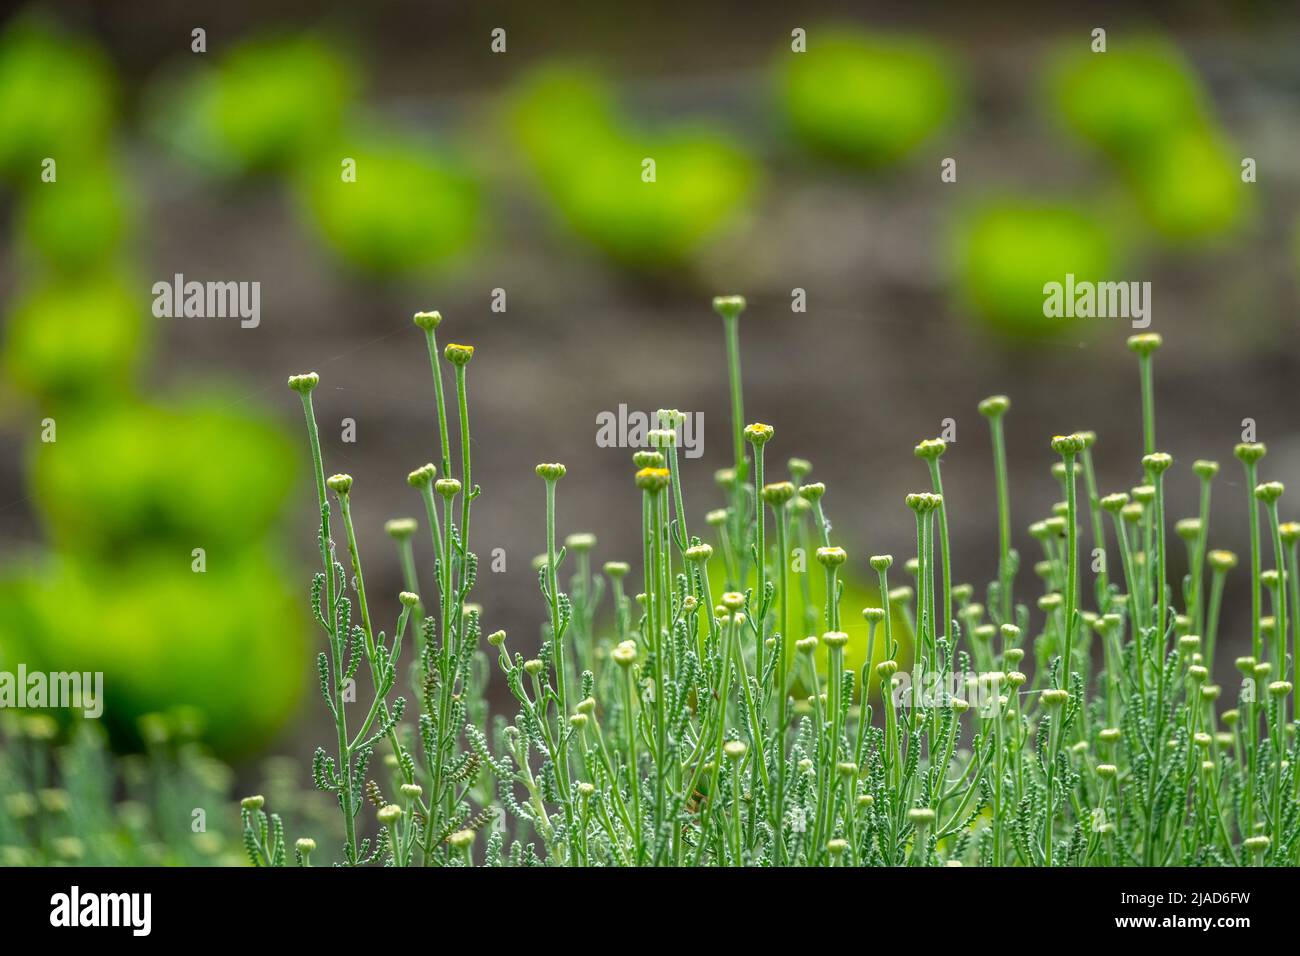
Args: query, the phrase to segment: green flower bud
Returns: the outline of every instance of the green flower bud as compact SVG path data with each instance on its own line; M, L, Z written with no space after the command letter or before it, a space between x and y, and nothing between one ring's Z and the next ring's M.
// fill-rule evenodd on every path
M713 550L712 546L706 543L700 543L687 548L684 555L687 560L692 562L701 563L707 562L713 556Z
M618 579L627 575L631 569L629 563L618 561L609 561L604 564L603 569L604 573L610 577Z
M734 320L743 312L746 306L746 301L744 297L739 295L716 296L713 300L713 309L726 320Z
M449 499L459 494L462 488L461 482L457 479L451 478L440 478L434 484L434 489L438 494L446 499Z
M416 312L413 317L414 324L426 331L434 331L441 323L442 317L439 311L431 311L425 312Z
M246 797L241 800L241 808L250 811L254 811L262 809L265 804L265 797L261 795L254 795Z
M614 649L612 653L612 657L619 666L625 668L629 667L637 660L637 646L634 640L626 640L619 643Z
M812 503L821 499L826 491L825 483L815 482L800 486L798 492L801 498Z
M1004 395L995 395L982 400L978 405L979 413L989 419L999 418L1008 411L1011 406L1010 399Z
M743 741L737 740L730 740L725 743L723 748L725 756L732 761L738 761L747 753L747 746Z
M416 520L412 518L398 518L387 521L384 526L385 533L396 540L401 541L408 539L414 534L418 527Z
M448 344L444 350L444 356L452 365L460 367L466 366L472 358L475 350L474 346L459 344Z
M764 501L774 508L783 506L795 497L796 487L789 480L764 485L761 492Z
M670 472L664 468L643 468L636 473L635 478L636 487L653 495L660 493L670 484L671 476Z
M499 647L503 645L507 637L506 631L498 629L487 636L487 641L490 646Z
M1147 472L1153 475L1158 475L1168 470L1172 463L1172 458L1169 454L1161 452L1157 452L1143 456L1142 463Z
M676 447L677 443L677 432L673 429L667 428L651 429L647 434L647 440L652 448L659 449L666 449Z
M797 480L807 476L812 471L813 467L811 463L805 459L791 457L787 463L787 468L792 477Z
M656 418L661 429L675 429L686 421L686 415L679 410L675 409L659 409L656 413Z
M821 640L827 647L837 649L845 647L849 641L849 635L845 632L833 631L829 631L821 634Z
M1051 440L1052 449L1067 459L1071 458L1083 450L1085 446L1083 437L1076 433L1066 435L1056 435Z
M353 483L353 479L350 475L342 474L335 474L326 479L326 485L338 495L341 496L349 493Z
M937 461L946 451L946 442L938 438L923 440L914 447L914 456L927 461Z
M420 488L429 485L433 480L436 475L436 468L432 463L428 463L409 473L407 479L408 483L411 487Z
M1145 333L1128 337L1127 344L1129 350L1144 358L1149 356L1162 346L1162 337L1157 333Z
M450 846L455 849L464 850L472 846L476 835L474 830L470 829L462 829L453 833L447 838Z
M535 466L535 473L540 477L547 481L556 481L563 477L566 473L566 469L564 465L560 463L542 463Z
M762 423L753 423L746 426L743 431L744 436L746 440L756 447L761 447L770 441L774 433L772 426Z
M308 394L318 386L319 382L319 375L314 372L310 372L291 375L288 379L288 387L302 395Z
M1198 459L1193 462L1192 469L1200 478L1208 480L1213 478L1219 472L1219 464L1211 460Z
M565 545L567 549L578 553L590 552L597 545L597 540L595 535L590 533L576 533L567 536L565 540Z
M1255 498L1267 504L1271 504L1277 501L1282 495L1284 491L1284 486L1281 482L1275 481L1270 481L1258 484L1254 490Z
M1247 465L1254 464L1261 460L1267 454L1267 447L1262 443L1248 443L1245 442L1237 444L1234 448L1234 456Z
M816 552L816 559L823 567L830 568L836 568L844 564L847 559L847 553L843 548L836 546L819 547Z
M1118 514L1124 506L1128 504L1130 498L1125 492L1109 494L1101 498L1099 503L1103 509L1113 514Z
M413 608L420 603L420 598L418 594L407 591L403 591L399 593L399 601L404 607Z
M867 607L862 610L862 616L869 624L878 625L884 621L885 615L883 608L875 607Z
M908 494L905 498L906 505L917 514L925 514L935 511L942 503L942 496L928 492Z

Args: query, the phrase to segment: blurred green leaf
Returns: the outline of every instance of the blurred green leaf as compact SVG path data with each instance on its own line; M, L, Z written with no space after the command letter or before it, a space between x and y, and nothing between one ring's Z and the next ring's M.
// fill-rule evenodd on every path
M75 399L121 393L129 387L148 346L148 332L151 321L148 305L130 291L128 279L115 273L100 272L43 281L15 302L7 320L3 358L6 375L22 389L40 398Z
M969 212L956 223L952 242L958 289L966 307L974 309L992 328L1006 335L1040 337L1080 328L1078 321L1044 316L1045 283L1065 281L1066 274L1073 274L1076 281L1099 281L1116 278L1110 274L1118 254L1102 219L1085 208L1063 202L1011 199L986 203Z
M83 407L60 417L57 443L37 443L32 472L36 500L56 546L77 552L124 558L134 548L170 544L187 567L191 548L232 548L259 539L272 525L295 477L297 457L291 444L278 427L210 400L182 399L163 408L136 402Z
M13 21L0 36L0 167L23 182L39 183L41 161L48 156L57 162L90 155L105 146L114 113L114 88L110 65L98 47L84 39L68 36L42 19L29 17Z
M192 572L188 548L159 548L124 560L60 557L24 572L11 571L0 583L0 652L6 661L24 661L30 670L104 672L105 721L120 737L135 738L143 715L186 705L199 711L207 740L226 754L251 752L262 746L293 712L305 683L303 666L308 650L298 592L283 585L284 569L261 549L210 552L207 573Z
M44 264L66 273L94 268L111 262L122 247L132 223L126 176L111 163L100 159L85 160L81 157L67 157L59 163L57 182L35 184L26 190L17 224L19 242L26 252L39 258Z
M1166 240L1191 243L1206 240L1229 232L1241 223L1249 210L1248 187L1242 182L1237 158L1219 138L1209 131L1196 127L1186 131L1175 133L1132 159L1127 167L1140 209L1148 222Z
M1054 53L1048 75L1048 94L1053 108L1076 135L1117 156L1131 157L1188 128L1205 126L1208 120L1204 97L1196 76L1177 48L1162 39L1147 36L1116 44L1103 53L1094 53L1074 39Z
M165 85L155 91L153 125L172 145L202 167L223 175L240 175L263 170L281 170L312 157L318 150L336 138L354 104L359 83L354 65L336 46L320 36L263 36L238 45L216 65L180 78L168 76Z
M650 134L628 129L616 114L612 92L597 75L577 69L555 67L533 74L513 96L510 115L513 130L559 216L577 234L620 264L635 268L652 268L679 261L692 253L748 204L758 180L758 167L746 153L712 129L683 126ZM644 161L654 160L654 182L643 181Z
M957 79L946 54L932 43L912 38L870 35L850 28L825 27L808 31L808 50L803 53L784 51L779 55L778 84L781 106L796 135L811 150L836 160L867 168L895 163L908 155L953 117L957 100Z
M424 143L387 133L362 132L337 144L323 159L304 168L300 182L300 198L309 216L335 254L358 269L383 276L423 271L468 248L477 233L481 203L475 183L456 165ZM344 181L342 158L355 160L355 181Z

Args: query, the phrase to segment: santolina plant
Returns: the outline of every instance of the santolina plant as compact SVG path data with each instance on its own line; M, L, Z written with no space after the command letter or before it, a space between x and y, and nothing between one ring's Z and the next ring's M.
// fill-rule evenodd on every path
M726 499L701 526L685 508L677 449L681 413L661 409L648 448L632 455L628 497L641 505L640 565L614 560L595 571L592 534L561 535L558 516L568 473L563 463L538 464L545 550L535 563L543 611L541 650L526 660L501 630L482 635L483 611L471 601L478 565L470 540L473 485L468 382L474 347L437 344L438 312L416 314L431 363L438 447L407 479L424 512L433 572L417 575L414 519L390 520L407 588L384 606L394 621L390 637L374 626L351 509L352 477L326 474L313 409L314 372L289 378L303 406L321 522L311 605L325 642L318 659L320 693L337 732L313 758L314 785L334 796L343 819L342 865L799 865L1294 865L1300 855L1300 780L1291 700L1300 677L1299 524L1281 521L1282 483L1260 479L1263 444L1237 445L1248 490L1252 653L1235 661L1242 678L1233 700L1211 681L1224 586L1238 558L1209 546L1209 506L1218 464L1199 460L1200 514L1171 524L1164 503L1175 462L1156 445L1153 375L1159 335L1136 335L1127 343L1138 358L1143 449L1132 490L1103 494L1097 485L1092 431L1056 435L1042 445L1064 500L1029 528L1043 555L1033 567L1041 594L1016 593L1021 561L1011 542L1012 513L1004 430L1012 401L998 394L978 404L990 427L998 520L994 572L981 604L972 585L954 582L940 438L915 446L929 482L905 498L917 531L910 586L891 586L892 555L852 556L833 538L824 484L807 481L812 465L792 457L785 476L770 474L774 428L745 419L740 371L741 296L714 300L723 322L732 408L732 459L717 477ZM290 862L284 827L253 797L242 804L246 846L255 865ZM847 609L842 574L854 563L873 570L880 603ZM848 667L846 616L860 613L868 626L865 664ZM484 693L494 667L514 698L513 713L489 715ZM824 579L824 604L812 606L807 572L792 559L809 544ZM1169 580L1170 532L1185 543L1190 574ZM294 844L293 860L309 864L317 843L306 837ZM1080 563L1081 537L1095 558ZM614 607L598 613L607 590Z

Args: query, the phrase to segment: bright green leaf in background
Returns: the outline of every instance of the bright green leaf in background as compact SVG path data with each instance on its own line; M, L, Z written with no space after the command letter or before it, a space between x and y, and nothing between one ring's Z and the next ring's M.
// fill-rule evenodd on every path
M25 183L39 180L42 161L48 157L60 161L97 152L107 141L114 111L114 85L108 60L95 45L67 36L43 20L31 18L14 21L0 36L0 168L14 180Z
M379 275L399 275L428 269L469 247L478 230L480 199L477 188L465 172L423 142L386 133L361 133L338 142L317 161L303 167L298 191L307 215L332 250L355 269ZM355 161L355 181L345 181L342 160Z
M83 397L123 394L129 388L147 350L153 320L140 295L133 294L131 278L108 271L97 271L37 284L13 302L5 325L3 367L10 381L31 394L47 399L76 400Z
M53 557L0 581L0 667L24 662L30 671L102 671L106 721L120 739L132 739L140 716L185 704L202 713L206 738L222 752L233 755L257 750L293 714L304 686L303 659L309 651L296 609L302 594L284 585L286 571L261 550L243 550L237 555L217 547L209 553L206 573L192 572L189 550L159 549L124 563L111 558Z
M214 397L209 400L187 400L160 406L131 402L114 403L100 409L88 407L64 418L55 443L38 443L33 468L38 504L54 543L105 556L126 557L132 547L170 542L186 561L192 547L234 546L267 535L280 511L296 472L296 451L276 427Z
M578 235L624 266L646 270L681 260L705 243L748 205L760 174L754 161L728 137L710 128L688 126L645 132L627 125L616 111L612 93L597 75L574 69L555 67L531 75L514 96L510 111L511 127L558 216ZM654 182L645 182L646 160L653 160Z
M353 63L327 40L306 35L290 37L263 37L243 42L212 67L205 67L181 80L170 80L158 93L159 113L154 123L165 139L199 166L228 176L260 171L282 171L301 161L321 158L318 151L336 138L353 107L359 83Z
M867 34L851 28L826 27L809 29L806 53L781 52L778 79L780 104L795 134L808 148L829 158L869 169L897 162L911 154L951 118L957 105L957 82L947 54L933 44L919 39Z
M1118 43L1104 53L1093 53L1073 42L1060 47L1047 74L1048 106L1074 135L1106 155L1129 187L1142 218L1162 242L1178 245L1197 243L1230 233L1248 213L1247 193L1240 177L1239 158L1216 126L1210 98L1191 64L1174 45L1162 39L1147 37Z
M1039 337L1057 333L1068 327L1078 329L1078 324L1063 319L1044 316L1044 285L1050 282L1064 282L1067 274L1073 274L1076 281L1100 281L1112 278L1116 253L1102 219L1084 207L1063 202L1014 199L986 203L969 211L955 225L951 244L959 294L993 329L1005 335Z

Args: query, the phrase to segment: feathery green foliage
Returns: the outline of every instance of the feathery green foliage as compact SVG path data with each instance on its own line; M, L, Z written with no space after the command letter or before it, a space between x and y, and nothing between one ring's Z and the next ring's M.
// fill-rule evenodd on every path
M890 587L891 555L868 558L879 582L880 606L843 608L841 572L851 559L832 534L825 485L806 481L811 465L792 458L789 481L770 474L774 429L745 419L740 378L740 296L714 301L724 324L733 413L726 503L701 526L685 508L676 446L680 412L661 410L647 449L636 452L629 498L640 499L642 539L639 573L620 560L593 570L593 535L559 535L567 468L539 463L546 549L536 563L544 613L543 642L536 658L511 650L505 632L481 635L481 609L470 601L477 571L469 520L480 489L472 482L468 376L472 346L437 347L438 313L419 313L433 372L439 461L414 470L407 480L424 505L434 562L429 580L417 580L410 521L389 522L407 576L391 638L374 629L351 512L352 478L326 475L312 406L313 372L288 380L303 400L321 520L312 607L327 642L319 660L321 693L338 733L314 758L315 785L335 796L345 823L341 862L428 865L1294 865L1300 850L1300 778L1288 715L1297 664L1296 554L1300 525L1280 522L1281 483L1259 480L1263 445L1238 445L1249 494L1254 655L1236 661L1243 678L1235 707L1221 710L1222 689L1210 681L1224 583L1237 558L1209 548L1209 501L1217 464L1198 460L1201 515L1171 528L1164 507L1174 461L1156 443L1152 379L1156 334L1128 340L1139 361L1143 450L1132 493L1100 494L1091 431L1059 435L1042 445L1065 500L1029 530L1042 549L1036 614L1015 594L1022 560L1011 544L1011 501L1003 435L1011 400L997 395L979 404L992 438L999 534L984 604L969 584L954 583L939 438L916 445L930 480L904 502L916 519L914 586ZM826 596L817 633L787 641L797 576L806 573L790 543L813 542ZM283 829L259 807L244 810L248 851L258 863L284 862ZM859 611L868 622L870 647L860 671L845 667L845 617ZM515 700L514 714L489 715L484 694L493 663ZM1172 530L1186 543L1192 575L1171 582L1167 544ZM913 661L900 658L894 616L901 609L915 630ZM374 806L378 837L361 837L365 802ZM597 613L604 593L612 594L612 615ZM1081 538L1095 557L1080 563Z

